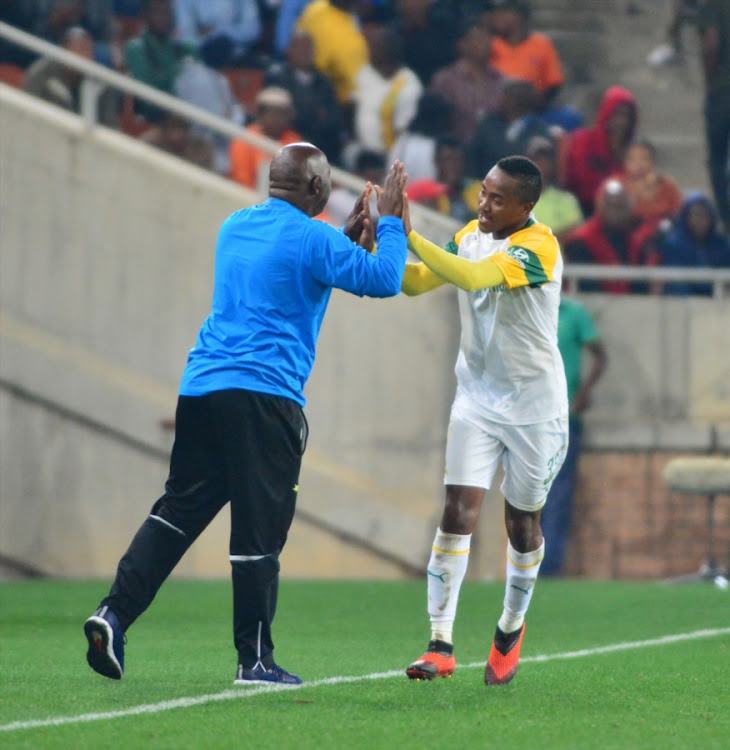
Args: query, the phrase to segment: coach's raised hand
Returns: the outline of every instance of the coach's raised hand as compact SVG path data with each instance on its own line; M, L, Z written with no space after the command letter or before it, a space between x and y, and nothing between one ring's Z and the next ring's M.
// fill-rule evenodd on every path
M377 205L380 216L388 215L401 217L403 209L403 195L408 178L404 165L400 161L396 160L392 166L381 189L376 186L376 190L378 197Z

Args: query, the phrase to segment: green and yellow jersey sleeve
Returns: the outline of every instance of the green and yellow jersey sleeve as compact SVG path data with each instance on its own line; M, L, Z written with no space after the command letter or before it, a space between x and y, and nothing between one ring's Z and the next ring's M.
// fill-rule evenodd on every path
M553 279L554 271L559 255L559 245L549 228L542 224L533 222L509 238L509 244L506 249L490 257L500 269L504 277L507 287L511 289L525 286L539 287Z

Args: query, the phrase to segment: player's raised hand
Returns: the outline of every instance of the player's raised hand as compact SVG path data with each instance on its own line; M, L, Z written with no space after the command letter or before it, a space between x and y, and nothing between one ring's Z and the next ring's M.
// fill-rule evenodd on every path
M376 191L378 195L377 207L381 216L388 215L401 217L403 208L403 197L408 177L404 166L400 161L396 160L389 171L381 191L376 187Z
M411 232L412 228L410 217L409 201L408 200L407 193L404 189L403 198L402 219L406 236Z

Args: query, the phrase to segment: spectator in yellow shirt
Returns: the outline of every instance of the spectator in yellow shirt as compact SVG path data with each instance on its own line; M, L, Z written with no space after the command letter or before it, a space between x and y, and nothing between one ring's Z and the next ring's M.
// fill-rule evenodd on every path
M303 11L297 23L297 29L307 31L314 41L314 63L316 68L331 79L341 104L345 105L349 104L354 87L354 79L361 67L370 60L367 42L357 25L353 11L356 3L352 0L314 0Z

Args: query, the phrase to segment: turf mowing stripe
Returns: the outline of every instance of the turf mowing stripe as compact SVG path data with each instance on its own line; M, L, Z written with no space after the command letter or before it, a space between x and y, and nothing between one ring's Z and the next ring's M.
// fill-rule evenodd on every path
M90 722L191 707L208 703L254 697L261 694L369 680L383 679L404 676L404 669L363 675L331 677L296 685L277 685L235 689L196 697L181 698L114 711L43 719L14 722L0 726L0 732ZM700 630L682 634L670 635L648 640L620 643L599 647L574 651L540 655L522 658L519 664L578 658L645 647L658 646L694 639L730 634L730 627L724 628ZM464 665L458 665L462 668L484 667L484 660Z

